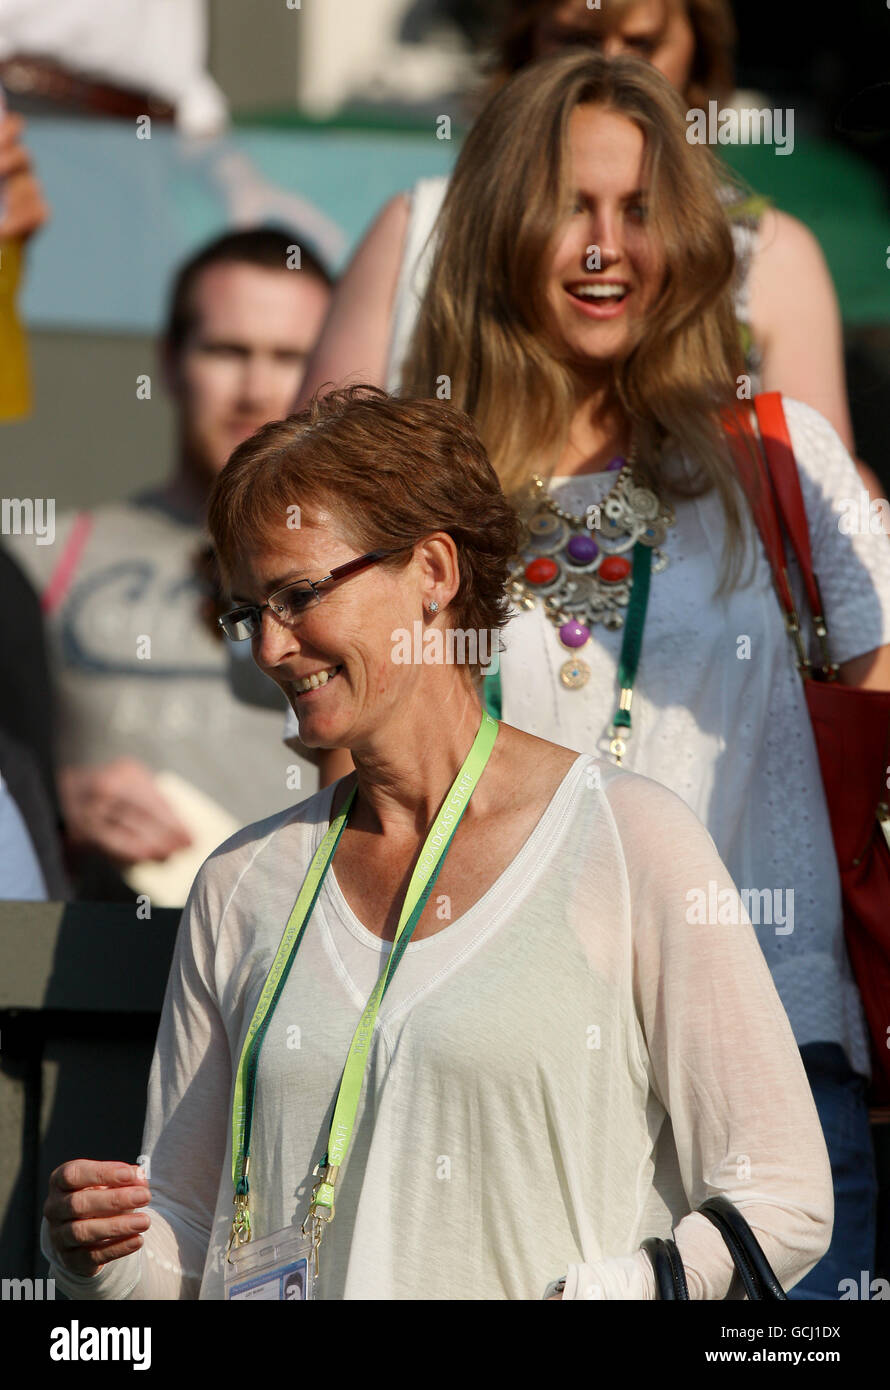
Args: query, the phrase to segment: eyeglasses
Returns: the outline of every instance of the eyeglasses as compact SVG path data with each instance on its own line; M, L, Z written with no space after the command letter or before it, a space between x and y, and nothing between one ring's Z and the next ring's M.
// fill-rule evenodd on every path
M409 546L394 550L379 550L370 552L332 570L328 575L317 581L302 579L286 586L270 596L267 602L259 605L247 605L236 608L218 618L219 627L231 641L239 641L252 637L261 631L263 610L268 608L285 627L294 627L305 612L321 600L319 588L323 585L355 574L388 556L396 555Z

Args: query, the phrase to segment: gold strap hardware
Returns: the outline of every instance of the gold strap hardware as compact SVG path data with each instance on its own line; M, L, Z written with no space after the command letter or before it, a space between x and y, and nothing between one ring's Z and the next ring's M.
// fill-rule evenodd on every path
M828 633L827 624L824 617L824 607L818 577L813 573L812 578L819 602L819 612L813 615L814 628L819 641L822 654L822 672L827 680L834 680L838 674L839 665L831 660L828 644Z
M796 649L798 669L807 677L810 673L811 668L802 637L799 622L796 611L785 614L786 628L794 643Z

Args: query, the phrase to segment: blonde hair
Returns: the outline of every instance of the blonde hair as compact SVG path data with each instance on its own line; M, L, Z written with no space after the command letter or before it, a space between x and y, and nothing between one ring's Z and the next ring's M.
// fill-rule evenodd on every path
M741 497L719 415L737 406L737 379L745 370L732 301L735 254L728 220L719 200L716 162L707 147L688 144L681 99L664 77L638 60L569 53L541 60L520 72L490 100L465 139L437 224L438 240L429 280L405 363L402 388L410 395L434 395L441 376L450 377L450 401L472 415L504 489L516 503L533 473L551 473L565 445L576 399L572 369L548 347L544 329L550 249L573 196L568 143L570 115L579 105L596 104L626 117L642 131L647 146L649 224L661 243L665 267L663 286L627 356L612 364L611 396L629 420L640 452L634 474L663 497L693 497L717 488L727 518L728 542L718 592L739 581L743 547ZM668 457L674 450L689 460L690 471L667 470Z

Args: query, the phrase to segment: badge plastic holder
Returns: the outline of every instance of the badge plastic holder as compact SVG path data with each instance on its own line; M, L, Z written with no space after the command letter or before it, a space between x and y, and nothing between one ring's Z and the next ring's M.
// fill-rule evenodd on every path
M303 1235L299 1223L267 1236L250 1241L230 1251L225 1267L225 1299L235 1301L303 1300L316 1298L315 1279L311 1239Z

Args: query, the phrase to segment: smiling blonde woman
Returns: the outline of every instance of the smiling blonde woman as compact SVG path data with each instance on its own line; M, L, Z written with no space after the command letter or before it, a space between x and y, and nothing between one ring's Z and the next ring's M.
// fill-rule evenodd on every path
M752 389L779 390L816 408L829 420L850 452L855 445L846 392L841 320L834 286L820 245L807 226L736 184L724 167L722 197L729 217L737 268L732 297ZM686 109L707 110L709 101L731 106L734 82L733 63L736 29L730 0L605 0L597 7L580 0L508 0L489 58L486 98L538 60L571 50L628 58L651 65L675 87ZM398 390L435 245L437 222L449 181L444 177L420 178L409 192L397 194L385 204L360 244L339 283L322 334L308 366L298 403L303 405L317 388L358 378ZM877 498L883 489L872 471L860 463L861 477Z

